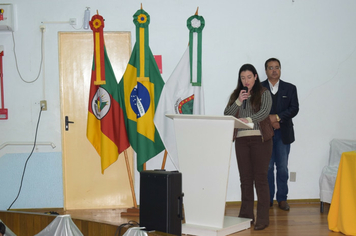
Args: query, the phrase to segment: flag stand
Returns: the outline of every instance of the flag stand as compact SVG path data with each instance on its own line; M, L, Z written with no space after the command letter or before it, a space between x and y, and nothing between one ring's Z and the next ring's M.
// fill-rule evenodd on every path
M127 150L125 150L124 153L126 165L128 173L128 175L130 183L131 190L133 199L134 206L133 208L129 208L128 207L127 212L123 212L122 211L121 216L139 216L139 210L137 206L137 203L134 188L133 181L130 170L129 162L128 157Z

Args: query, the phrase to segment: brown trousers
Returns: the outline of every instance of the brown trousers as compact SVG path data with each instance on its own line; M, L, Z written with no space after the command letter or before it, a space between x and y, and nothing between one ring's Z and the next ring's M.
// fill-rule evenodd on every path
M235 139L235 148L241 184L241 207L239 217L249 218L254 220L254 190L253 186L255 185L258 200L257 205L257 213L256 224L269 225L269 210L270 206L268 178L268 168L272 152L273 144L272 139L263 142L261 136L248 136Z

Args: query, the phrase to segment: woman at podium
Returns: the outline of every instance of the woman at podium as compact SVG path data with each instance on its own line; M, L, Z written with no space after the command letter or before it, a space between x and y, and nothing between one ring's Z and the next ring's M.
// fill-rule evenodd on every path
M269 224L269 211L270 205L268 179L268 167L272 151L272 145L273 129L269 119L269 115L272 104L272 99L269 91L262 86L257 72L254 66L250 64L245 64L239 70L237 86L231 95L228 103L224 111L224 115L231 115L246 123L254 123L253 129L235 129L234 135L235 143L235 148L241 184L241 205L239 217L248 218L252 219L255 230L264 230ZM254 187L255 185L257 196L257 214L255 222L254 210Z

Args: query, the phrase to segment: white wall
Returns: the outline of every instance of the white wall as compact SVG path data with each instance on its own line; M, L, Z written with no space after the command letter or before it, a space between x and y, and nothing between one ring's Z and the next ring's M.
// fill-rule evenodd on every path
M268 0L223 0L219 1L207 0L141 0L96 1L90 0L34 1L12 0L15 7L17 30L13 33L16 44L16 51L19 69L24 79L30 81L37 77L40 61L40 26L42 21L67 21L71 18L76 18L79 25L82 20L85 8L90 6L92 15L98 11L105 19L105 31L131 31L135 42L135 29L132 16L141 6L151 15L151 22L149 27L150 45L153 54L163 56L163 79L167 80L183 54L188 42L189 31L186 26L186 20L199 8L199 14L205 18L205 27L203 31L203 74L206 110L206 115L222 115L229 96L237 82L237 71L242 64L251 63L256 66L261 80L265 80L264 61L270 57L278 57L282 62L282 79L297 85L300 105L300 112L294 120L296 136L296 141L292 144L289 165L290 171L297 172L297 181L290 184L289 199L319 198L319 188L318 181L323 166L327 164L329 143L332 138L356 139L354 118L356 114L354 107L356 99L353 92L356 84L354 77L356 70L356 35L354 23L356 19L356 2L352 0ZM9 120L0 120L0 143L19 141L33 141L39 110L39 101L45 99L48 104L48 111L42 113L37 141L53 142L57 147L40 146L36 149L34 155L42 153L62 153L61 137L58 56L58 31L77 31L68 24L46 24L46 31L44 36L45 62L44 72L35 83L23 83L16 70L12 34L8 32L0 32L0 45L4 45L4 72L5 106L9 111ZM17 165L25 162L20 158L15 158L18 153L30 153L30 146L8 146L0 150L0 173L11 167L11 162L5 160L4 156L14 155L13 162ZM20 174L8 172L6 176L0 174L0 182L9 182L8 197L0 196L0 209L6 209L17 193ZM235 154L233 152L232 156L227 201L240 201L239 182ZM39 189L24 191L27 197L26 201L19 199L15 208L37 207L41 208L49 206L35 199L33 192ZM61 180L53 184L47 183L48 187L60 195L61 191ZM160 157L150 161L148 168L160 168ZM61 206L61 199L53 199L52 206ZM56 165L56 174L61 171L62 165ZM0 0L0 4L10 2ZM166 169L170 169L169 162Z

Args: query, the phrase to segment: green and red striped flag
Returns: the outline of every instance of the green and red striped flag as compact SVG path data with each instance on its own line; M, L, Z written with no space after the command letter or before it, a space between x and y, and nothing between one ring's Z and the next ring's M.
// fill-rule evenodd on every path
M123 77L119 83L120 104L124 111L126 128L128 133L129 141L137 156L137 167L138 171L143 170L143 164L164 150L164 146L156 129L153 121L156 109L164 83L152 53L149 47L148 39L148 28L150 17L142 8L134 14L134 22L136 26L136 42L133 49L132 54Z
M106 51L103 34L104 22L103 17L97 14L93 16L89 23L94 35L94 54L90 88L88 109L87 132L87 137L98 153L101 157L101 168L102 172L117 160L120 153L127 149L130 145L128 139L124 121L123 111L119 102L119 93L117 87L117 82Z

